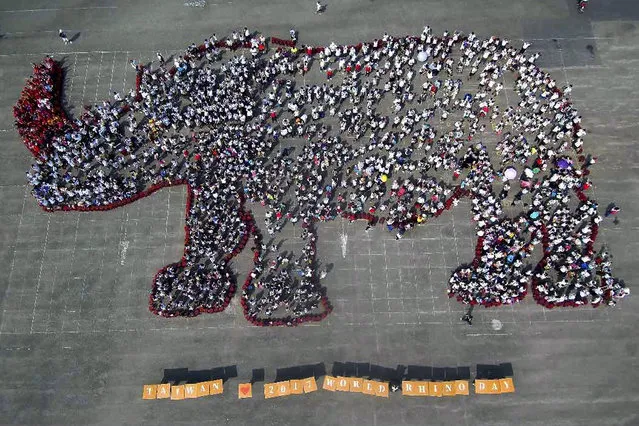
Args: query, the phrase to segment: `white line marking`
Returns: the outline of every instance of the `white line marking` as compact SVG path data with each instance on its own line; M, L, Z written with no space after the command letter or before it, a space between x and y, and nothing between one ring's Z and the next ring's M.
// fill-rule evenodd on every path
M81 10L91 10L98 9L96 10L105 9L117 9L117 6L96 6L92 7L82 7L60 8L53 8L31 9L9 10L0 10L0 13L27 13L48 12L66 11Z
M35 296L32 313L32 317L30 329L30 333L28 334L33 334L33 330L34 326L37 303L39 297L39 293L42 279L42 275L48 242L50 226L51 219L51 215L47 215L47 225L45 239L42 249L42 254L35 293Z
M76 213L76 220L74 236L73 249L71 259L69 264L73 267L75 260L77 248L78 232L79 228L80 216L81 215ZM65 331L64 329L66 317L64 315L62 318L61 328L60 332L64 333ZM68 302L68 298L65 298L64 309L64 313L72 312L76 311L67 311ZM71 278L67 282L67 286L66 291L68 292L70 289L71 282L70 284Z
M109 86L109 90L108 95L111 96L112 92L113 81L115 66L115 62L117 54L115 53L113 53L112 67L111 74L110 82Z
M508 336L513 335L510 333L473 333L469 334L466 334L467 337L471 337L488 336Z
M127 92L126 91L126 80L127 74L126 72L128 63L129 51L126 51L126 55L124 72L123 85L123 98Z
M166 254L168 241L168 234L169 222L171 207L170 199L171 199L171 190L167 191L167 203L166 214L165 229L164 238L163 259L165 259L166 258Z
M25 188L19 222L18 224L16 236L13 247L13 252L11 264L9 270L8 278L8 282L6 292L8 292L11 286L17 252L18 243L20 235L20 229L21 229L24 217L25 206L28 194L30 193L28 185ZM4 321L0 321L0 333L1 335L6 322ZM5 308L2 313L2 317L3 319L6 312Z
M98 67L98 72L96 84L96 90L94 102L96 102L98 101L98 97L99 87L101 75L101 70L103 61L104 53L101 53L99 66Z
M85 70L85 74L83 87L82 94L81 107L84 106L85 97L87 82L88 75L88 71L90 60L90 55L87 56L87 61Z
M74 86L74 81L76 77L76 68L78 59L78 55L77 52L74 56L74 60L72 74L70 80L69 89L67 93L63 90L64 95L68 104L71 105L71 94L73 90Z
M121 248L120 261L120 265L124 265L126 260L127 251L129 246L129 241L127 240L125 240L120 243L122 250Z
M22 346L20 347L12 347L4 348L5 351L16 351L25 350L30 351L31 348L27 346Z
M348 237L343 231L340 238L341 242L341 245L342 255L344 259L346 257L347 247Z

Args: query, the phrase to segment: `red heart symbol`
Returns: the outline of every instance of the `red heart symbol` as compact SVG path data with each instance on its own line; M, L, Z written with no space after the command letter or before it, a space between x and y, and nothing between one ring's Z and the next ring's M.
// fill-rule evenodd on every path
M243 395L247 395L250 391L250 385L240 386L240 391Z

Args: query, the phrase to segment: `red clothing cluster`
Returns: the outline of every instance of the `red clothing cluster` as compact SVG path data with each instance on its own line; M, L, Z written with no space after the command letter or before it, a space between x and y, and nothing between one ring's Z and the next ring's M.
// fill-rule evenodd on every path
M34 64L34 74L27 82L16 105L13 110L16 127L25 145L34 156L39 157L49 150L48 142L53 133L61 133L65 127L69 125L68 118L61 105L61 94L63 79L63 71L59 63L48 57L40 64Z

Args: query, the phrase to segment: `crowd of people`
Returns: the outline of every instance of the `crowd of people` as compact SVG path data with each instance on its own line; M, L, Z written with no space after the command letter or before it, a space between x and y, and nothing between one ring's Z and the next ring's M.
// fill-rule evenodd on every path
M244 29L221 41L213 36L166 61L158 54L158 62L146 67L133 63L139 73L137 88L89 108L79 119L59 121L50 129L45 116L56 115L56 102L39 101L60 88L48 85L40 70L54 78L54 62L48 58L28 85L31 101L21 100L16 108L18 128L33 123L33 130L20 131L28 145L32 134L43 135L46 149L32 150L37 160L27 175L37 201L46 209L96 210L121 205L166 185L188 184L187 237L183 260L158 272L150 298L151 311L163 316L193 315L225 309L237 287L228 262L254 237L254 268L242 287L242 305L248 319L259 325L293 324L323 318L330 310L316 259L317 223L341 217L368 221L367 230L380 222L400 240L408 230L433 218L469 197L478 239L474 261L455 270L450 280L447 293L464 303L490 306L513 303L525 297L530 281L535 299L546 306L612 303L629 293L623 282L612 276L609 255L592 251L600 218L596 203L585 194L589 187L588 168L595 160L583 154L584 129L569 97L571 86L558 87L556 81L534 64L540 54L528 54L529 43L514 47L509 40L447 31L437 36L426 26L420 36L395 38L387 34L371 42L350 46L267 46L267 39ZM244 202L260 203L266 210L264 227L270 239L288 223L301 223L304 248L300 254L269 250ZM525 264L539 244L544 252L535 268Z
M43 63L34 65L34 74L28 81L22 92L20 99L14 108L15 125L26 146L34 156L40 156L41 150L46 150L51 139L66 123L66 116L60 105L63 73L59 63L50 58L46 58Z

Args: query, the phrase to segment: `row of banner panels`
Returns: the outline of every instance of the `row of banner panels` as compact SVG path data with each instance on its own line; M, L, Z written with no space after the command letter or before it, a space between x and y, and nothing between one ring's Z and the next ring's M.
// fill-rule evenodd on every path
M446 396L469 395L469 382L464 380L455 380L457 381L440 382L418 381L402 381L402 394L405 396L420 396L441 397ZM515 388L514 383L512 378L504 378L495 380L475 380L474 383L475 394L496 394L515 393Z
M191 399L214 395L222 394L224 389L222 379L203 382L193 384L177 385L166 384L144 385L143 390L143 399L151 400L152 399L167 399L176 400Z
M167 399L176 400L191 399L222 394L224 390L223 380L217 380L183 385L155 384L143 386L143 399L149 400L158 399ZM402 381L401 386L402 395L416 397L434 397L465 396L470 394L469 381L465 380L453 381ZM390 383L353 377L341 377L325 376L322 386L324 391L359 393L372 396L388 398L390 393ZM284 381L264 384L264 398L268 399L310 393L319 390L314 376L304 379ZM512 377L493 380L474 380L474 386L475 394L495 395L516 392ZM239 383L238 388L238 399L253 398L253 383Z

